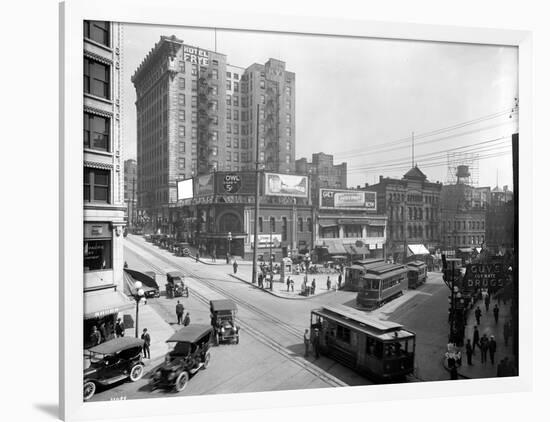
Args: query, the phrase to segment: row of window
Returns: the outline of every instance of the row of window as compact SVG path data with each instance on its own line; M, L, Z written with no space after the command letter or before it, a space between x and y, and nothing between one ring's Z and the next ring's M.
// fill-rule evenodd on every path
M439 197L435 196L427 195L410 194L408 195L400 193L389 193L389 201L399 201L403 202L407 197L407 201L414 202L435 203L439 203Z
M468 230L484 230L485 228L485 222L483 221L457 221L447 220L446 225L447 223L447 228L450 232L452 225L453 221L455 223L453 224L454 230L466 230L466 225L468 226Z
M481 245L485 240L485 236L481 235L479 236L447 236L447 241L448 245L456 245L460 244L467 245Z
M424 209L419 207L407 207L408 213L408 220L422 220L424 219L432 221L437 219L438 214L438 210L434 208L428 208ZM391 220L398 220L403 218L404 206L388 206L389 216Z

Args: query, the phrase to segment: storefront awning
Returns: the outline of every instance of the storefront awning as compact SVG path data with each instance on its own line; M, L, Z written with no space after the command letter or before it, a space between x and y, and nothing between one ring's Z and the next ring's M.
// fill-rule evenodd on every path
M409 251L409 256L414 255L429 255L429 251L424 245L420 244L409 244L408 246L407 244Z
M323 240L323 246L325 246L328 250L329 254L347 254L347 252L343 245L342 241L340 240Z
M471 253L472 251L472 249L470 248L458 248L459 252L464 253Z
M99 318L111 314L115 314L121 311L131 309L135 306L135 303L122 293L113 289L108 289L90 292L86 292L84 295L84 319L88 319Z
M359 247L354 244L344 244L344 247L349 254L352 255L369 255L370 253L367 245L363 245Z

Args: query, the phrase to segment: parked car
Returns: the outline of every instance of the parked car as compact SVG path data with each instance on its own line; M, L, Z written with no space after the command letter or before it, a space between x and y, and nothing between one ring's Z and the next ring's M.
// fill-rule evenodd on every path
M190 256L190 244L186 242L179 242L174 244L174 252L176 256L180 256L185 257Z
M189 292L188 288L184 282L185 277L180 271L176 271L166 273L167 280L166 289L166 294L168 298L181 297L189 297Z
M156 273L152 271L147 271L143 273L150 278L147 279L143 278L142 282L144 293L146 298L156 298L160 297L160 288L156 281Z
M208 367L210 360L210 349L212 330L210 326L202 324L194 324L179 330L167 340L167 343L173 344L173 349L165 356L165 361L154 373L150 383L152 389L160 388L172 390L179 392L185 389L190 378L200 370Z
M235 318L237 311L237 306L232 300L226 299L219 300L210 300L211 323L214 333L216 344L227 342L238 344L239 342L239 331L240 329L235 322Z
M84 351L84 362L85 362L83 374L84 378L83 397L85 401L91 399L95 393L97 386L108 386L125 379L129 379L133 382L137 381L142 378L144 371L144 364L141 357L143 345L143 340L130 337L120 337L100 344Z

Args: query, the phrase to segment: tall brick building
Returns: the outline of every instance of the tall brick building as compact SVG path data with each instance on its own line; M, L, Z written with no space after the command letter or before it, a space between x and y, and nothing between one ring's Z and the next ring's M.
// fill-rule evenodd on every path
M307 158L301 158L295 161L296 173L305 175L309 175L313 205L318 207L319 203L318 193L320 188L347 189L347 163L344 162L335 166L333 155L321 152L312 154L312 161L308 163Z
M138 207L147 213L155 228L168 229L168 207L177 201L176 180L223 170L237 171L253 169L256 151L256 134L258 129L261 161L267 170L288 173L294 172L295 146L295 75L285 70L285 63L271 58L264 65L253 64L245 68L228 64L226 55L186 44L182 40L172 37L161 37L131 78L136 89L138 185Z

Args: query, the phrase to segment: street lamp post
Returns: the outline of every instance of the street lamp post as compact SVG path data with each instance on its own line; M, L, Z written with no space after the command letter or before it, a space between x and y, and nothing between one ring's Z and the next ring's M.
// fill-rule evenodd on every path
M230 232L229 231L227 236L228 244L228 256L230 259L231 255L231 249L232 233Z
M135 329L135 338L139 338L138 324L139 312L139 304L141 300L144 296L144 291L142 287L142 283L140 281L136 281L135 286L135 291L132 295L134 299L136 302L136 308Z
M306 253L304 258L305 264L305 282L307 286L308 280L308 272L311 260L310 254L308 253Z

